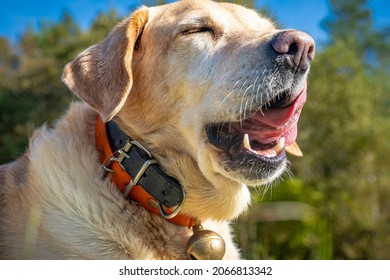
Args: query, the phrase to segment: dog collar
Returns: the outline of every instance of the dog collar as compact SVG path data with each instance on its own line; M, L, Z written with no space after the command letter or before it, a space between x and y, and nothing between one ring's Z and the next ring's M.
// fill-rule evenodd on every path
M179 213L185 201L185 193L179 182L174 178L164 173L160 166L147 149L124 133L114 121L104 123L100 116L97 119L95 133L96 143L103 169L105 170L105 174L110 174L111 179L118 189L123 193L125 198L129 198L139 203L149 211L154 214L159 215L173 223L178 225L192 227L195 223L195 218Z

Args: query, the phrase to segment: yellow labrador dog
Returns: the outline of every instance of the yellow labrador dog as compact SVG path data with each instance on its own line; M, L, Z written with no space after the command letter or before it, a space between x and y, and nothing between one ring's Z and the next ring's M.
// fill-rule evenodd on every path
M65 66L63 81L83 102L72 104L66 115L52 128L42 127L32 136L28 152L15 161L0 167L0 259L210 259L214 258L237 259L241 255L232 240L229 223L247 209L250 202L249 186L267 185L286 170L286 151L299 154L299 149L295 142L299 115L306 100L307 77L315 47L312 38L305 33L294 30L279 30L267 19L253 11L233 4L213 2L209 0L185 0L157 7L139 9L121 23L100 43L90 47Z

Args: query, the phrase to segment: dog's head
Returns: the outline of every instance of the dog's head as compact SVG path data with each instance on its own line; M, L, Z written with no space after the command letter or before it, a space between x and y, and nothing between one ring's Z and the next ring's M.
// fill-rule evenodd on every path
M253 11L234 4L213 2L208 0L192 1L185 0L163 6L148 8L142 8L117 26L104 41L87 49L65 67L63 79L71 90L100 113L104 120L108 121L115 116L121 127L133 137L148 146L168 172L180 179L188 192L187 205L196 204L206 196L216 203L218 209L225 209L221 204L229 204L230 210L225 211L227 217L236 216L246 205L249 198L245 185L258 185L271 182L283 172L286 167L285 149L294 144L297 136L297 122L302 108L306 100L307 76L314 53L314 43L311 37L305 33L294 30L279 30L267 19ZM243 197L241 202L234 201L232 190L235 196ZM215 218L225 217L224 213L219 213ZM212 191L209 186L205 181L212 183ZM232 204L246 204L239 207Z

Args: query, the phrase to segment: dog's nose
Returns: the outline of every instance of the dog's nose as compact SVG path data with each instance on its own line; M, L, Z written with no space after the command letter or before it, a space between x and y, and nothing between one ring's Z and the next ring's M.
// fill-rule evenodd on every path
M315 52L315 43L312 37L306 33L296 30L287 30L289 31L284 31L276 35L276 36L271 43L274 50L276 52L280 55L284 55L285 64L289 67L295 71L303 72L309 69L309 61L313 60Z

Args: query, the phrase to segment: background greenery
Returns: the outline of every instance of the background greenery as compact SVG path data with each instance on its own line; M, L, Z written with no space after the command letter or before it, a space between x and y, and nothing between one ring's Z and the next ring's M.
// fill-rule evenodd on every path
M236 222L237 239L245 258L258 259L390 259L390 174L389 170L390 140L390 27L378 30L373 27L371 13L366 0L330 0L331 13L322 23L329 36L329 42L319 46L310 76L309 97L301 117L299 142L304 154L303 158L291 158L292 177L286 176L265 193L259 188L253 192L254 203L250 211ZM51 122L62 115L73 96L60 81L63 66L82 50L102 39L120 19L116 11L111 10L97 16L88 30L81 30L71 16L65 13L59 22L42 22L39 30L27 29L16 44L12 44L5 38L0 38L0 162L4 163L13 159L24 152L31 132L45 121ZM254 1L229 1L255 8ZM151 5L166 1L149 1Z

